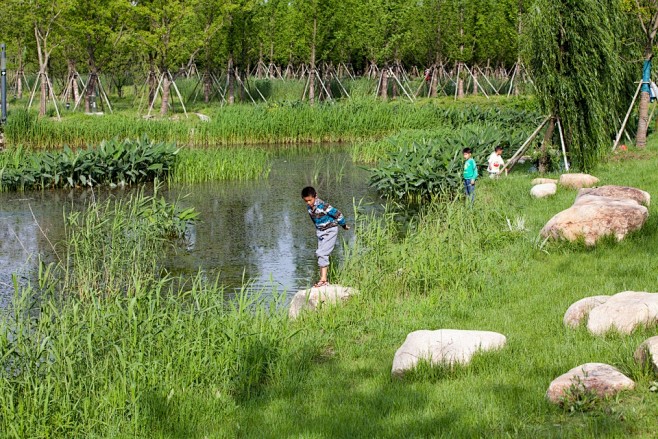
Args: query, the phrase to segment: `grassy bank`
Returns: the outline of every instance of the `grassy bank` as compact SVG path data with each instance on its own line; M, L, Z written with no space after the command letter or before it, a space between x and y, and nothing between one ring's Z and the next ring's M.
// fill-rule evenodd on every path
M658 396L648 389L656 377L634 365L632 352L647 336L655 335L655 329L639 331L631 336L592 337L585 329L569 330L562 325L563 313L572 302L589 295L612 294L626 290L658 291L658 278L653 267L656 256L658 224L655 206L643 231L618 244L609 242L592 249L563 244L542 244L537 232L552 215L572 204L575 192L561 189L553 199L533 200L529 195L529 177L516 176L498 181L481 181L474 211L465 210L461 205L430 206L409 237L399 240L393 219L378 221L362 228L356 254L340 272L340 282L359 288L362 294L342 307L306 317L299 323L304 335L295 342L317 346L317 355L313 366L300 364L289 371L289 377L274 382L267 393L246 404L237 421L245 428L243 437L592 437L651 437L654 433ZM468 369L421 371L402 381L389 377L393 354L411 330L440 328L495 330L508 336L508 345L502 352L480 356ZM573 413L546 403L544 395L550 381L575 366L590 361L610 363L637 381L637 390L598 404L593 411ZM653 137L651 151L629 160L616 158L596 172L604 183L632 185L658 194L658 183L653 172L658 143Z
M533 101L528 98L497 99L471 98L456 102L447 98L413 103L404 101L384 102L373 99L357 99L335 103L323 103L313 106L303 103L280 103L200 108L198 111L210 117L210 122L203 122L193 113L187 120L181 113L167 119L145 120L131 109L101 116L89 116L78 113L66 113L61 121L51 118L37 118L35 113L17 109L12 109L6 128L6 138L10 146L20 145L36 148L58 148L64 145L79 146L98 143L103 139L147 136L154 141L176 142L181 146L206 146L240 144L268 144L338 142L348 142L381 137L402 129L428 129L443 126L449 127L501 118L508 120L519 118L533 122L537 117Z
M89 267L109 267L114 287L90 277L98 268L82 269L80 276L89 276L88 293L62 297L56 280L50 277L17 295L16 314L1 324L0 428L10 437L272 437L334 438L339 437L653 437L658 409L658 396L649 389L656 376L635 366L631 355L638 344L657 330L642 330L630 336L593 337L583 328L568 331L561 323L567 306L582 297L628 290L658 292L656 271L658 220L655 206L644 229L621 243L604 242L591 250L580 245L542 243L537 232L552 215L572 204L576 192L560 189L552 199L534 200L529 196L530 176L516 175L496 181L481 179L473 210L460 203L427 205L403 237L393 213L374 219L356 218L357 241L334 279L359 289L361 293L343 305L289 323L283 310L243 296L228 308L220 289L202 276L183 287L157 271L158 246L148 252L135 251L135 235L148 244L158 229L146 226L129 233L101 219L109 214L93 213L74 228L91 232L68 236L68 244L84 243L90 251L75 250L70 257L96 258ZM507 335L509 344L502 351L476 357L471 367L456 370L424 369L403 380L390 378L392 355L412 330L441 328L493 330ZM551 380L577 365L593 361L615 365L637 382L637 389L597 403L592 411L574 412L549 405L543 396ZM596 171L603 184L632 185L658 194L655 165L658 154L658 138L652 137L649 151L619 154ZM135 271L103 260L112 255L99 237L113 237L111 248L130 256ZM33 297L37 293L46 299L35 303ZM100 233L81 224L100 226ZM125 224L139 223L127 215Z

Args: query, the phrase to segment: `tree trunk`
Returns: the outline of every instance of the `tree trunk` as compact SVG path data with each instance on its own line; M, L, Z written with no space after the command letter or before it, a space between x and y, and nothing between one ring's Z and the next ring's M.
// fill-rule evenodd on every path
M388 65L385 65L383 69L381 71L381 82L380 95L383 100L386 100L388 96Z
M478 84L478 73L475 71L473 71L473 95L475 95L477 96L479 91Z
M551 146L555 127L555 118L551 118L547 127L541 147L541 155L539 161L539 173L544 174L548 169L548 151L550 144Z
M457 89L457 97L458 99L462 99L465 95L464 91L464 87L463 72L462 64L460 63L458 68Z
M636 146L639 148L645 148L646 146L648 124L649 122L649 113L650 93L645 92L641 92L640 96L639 107L639 115L638 126L636 136Z
M314 105L315 101L315 87L316 65L316 47L317 25L317 17L314 17L313 22L313 30L311 52L311 62L309 78L309 99L310 105Z
M204 72L203 81L204 103L209 103L210 101L211 87L211 75L208 68L207 68L205 74Z
M46 106L48 95L48 86L47 81L46 74L43 70L39 76L41 81L40 86L40 103L39 116L46 116Z
M436 63L432 68L431 71L430 95L432 97L437 97L438 93L438 79L439 73L438 68Z
M235 101L235 83L234 85L235 78L234 74L233 55L230 53L228 63L228 104L233 105Z
M96 108L92 108L92 97L97 96L96 91L96 86L98 78L97 79L97 74L94 69L90 73L85 96L85 112L89 113L96 110Z
M156 96L158 83L157 76L155 72L154 58L152 54L149 54L149 61L148 86L149 92L148 97L149 95L149 104L153 103Z
M161 116L165 116L167 114L169 107L170 94L171 82L167 71L164 71L163 74L164 76L162 82L162 97L161 108L160 112Z
M19 100L22 99L23 95L23 86L22 82L23 70L21 69L17 78L17 97Z

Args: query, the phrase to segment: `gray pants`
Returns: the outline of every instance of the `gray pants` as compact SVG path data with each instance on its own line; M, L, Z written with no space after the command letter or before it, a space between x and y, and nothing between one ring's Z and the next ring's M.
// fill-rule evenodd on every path
M324 231L316 230L316 234L318 239L318 248L316 252L319 267L327 267L329 264L329 256L333 250L335 246L337 238L338 232L338 227L332 227Z

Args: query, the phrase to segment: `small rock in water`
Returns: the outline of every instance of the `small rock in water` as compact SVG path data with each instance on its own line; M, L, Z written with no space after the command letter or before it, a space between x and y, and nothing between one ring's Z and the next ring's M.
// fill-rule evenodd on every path
M645 366L650 366L653 370L653 371L658 373L658 336L654 336L649 338L639 345L634 354L634 358L640 365Z
M611 296L603 295L587 297L586 298L579 300L571 305L567 310L564 316L563 321L564 325L571 328L577 328L589 314L593 308L606 302Z
M559 184L565 187L570 188L577 189L594 186L599 183L599 179L591 175L587 174L577 173L572 174L565 174L561 175L559 180Z
M615 368L609 365L601 363L586 363L570 370L566 373L560 376L551 382L547 391L546 396L552 403L560 404L569 398L575 398L580 394L591 392L598 397L609 397L623 390L632 389L635 387L635 383Z
M493 350L501 348L506 345L506 337L498 333L486 331L443 329L439 330L419 330L408 334L405 341L395 354L392 367L392 376L403 376L405 372L415 368L420 359L424 359L435 365L468 364L476 352Z
M535 198L544 198L555 194L557 190L557 185L554 183L544 183L533 186L530 192L531 196Z
M304 310L316 310L324 304L334 304L346 300L357 292L353 289L337 285L329 285L323 287L307 289L299 291L294 295L289 308L289 317L293 319L297 318Z

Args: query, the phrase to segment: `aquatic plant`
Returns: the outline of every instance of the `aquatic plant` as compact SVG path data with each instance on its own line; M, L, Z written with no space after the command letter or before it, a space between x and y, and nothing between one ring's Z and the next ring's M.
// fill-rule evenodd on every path
M183 148L179 152L172 170L169 176L170 181L180 183L196 183L226 180L251 180L267 176L271 168L270 156L268 152L261 148L209 148L201 149Z
M174 144L166 143L155 143L144 137L137 140L121 140L115 139L101 142L99 146L76 150L66 147L60 152L30 152L21 148L9 153L7 158L3 160L4 165L0 172L0 185L4 190L91 187L101 184L133 184L147 182L167 175L173 165L178 151Z

